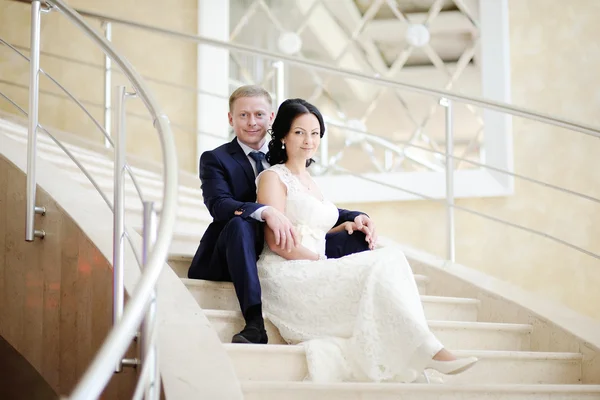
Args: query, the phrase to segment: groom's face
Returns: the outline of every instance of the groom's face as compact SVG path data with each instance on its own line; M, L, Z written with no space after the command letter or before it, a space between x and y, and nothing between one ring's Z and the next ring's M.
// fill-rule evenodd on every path
M254 97L243 97L236 99L232 106L232 108L228 115L230 123L237 137L241 142L258 151L264 143L267 130L269 129L273 120L274 116L270 103L262 96L256 96Z

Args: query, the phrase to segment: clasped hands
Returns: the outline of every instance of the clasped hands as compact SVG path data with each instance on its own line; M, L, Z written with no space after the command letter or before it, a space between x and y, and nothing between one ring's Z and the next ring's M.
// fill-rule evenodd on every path
M270 229L273 231L276 245L289 252L294 248L300 245L300 239L292 224L285 215L274 207L267 207L262 213L262 217ZM360 214L351 222L347 222L343 223L344 228L350 236L355 231L359 231L365 233L365 240L369 245L369 249L373 250L377 241L377 236L375 226L372 220L364 214Z
M355 231L359 231L365 234L365 240L369 245L369 249L373 250L377 242L377 235L375 225L371 219L367 215L361 214L355 218L353 222L344 222L344 228L350 236Z

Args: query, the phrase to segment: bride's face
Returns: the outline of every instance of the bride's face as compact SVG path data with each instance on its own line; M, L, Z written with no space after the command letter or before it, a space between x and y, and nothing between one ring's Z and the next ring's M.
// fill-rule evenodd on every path
M285 144L287 155L289 160L307 160L313 157L319 147L321 139L320 134L320 127L319 122L315 115L307 113L299 116L292 122L290 130L283 140Z

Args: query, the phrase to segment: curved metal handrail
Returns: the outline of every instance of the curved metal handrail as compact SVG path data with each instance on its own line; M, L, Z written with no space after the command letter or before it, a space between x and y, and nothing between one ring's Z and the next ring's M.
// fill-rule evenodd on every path
M568 129L600 138L600 128L593 126L562 118L557 118L550 115L496 101L484 99L480 97L464 95L449 91L427 87L366 74L319 62L299 58L244 45L227 42L196 35L188 34L110 16L104 14L81 10L77 10L79 14L102 21L115 23L178 38L185 40L263 57L273 60L281 60L293 65L304 67L382 86L386 86L451 100L513 115Z
M362 135L368 140L394 152L402 154L403 148L397 145L418 149L430 153L446 157L444 152L433 149L416 144L407 140L397 140L393 142L378 134L356 128L330 119L326 119L325 124L338 128L354 132ZM542 186L594 202L600 203L600 199L580 192L558 186L501 168L496 167L466 158L451 154L447 157L463 162L482 168L497 172ZM146 116L128 111L127 115L138 119L149 120ZM177 124L171 124L171 127L187 132L193 129ZM224 137L209 132L201 131L196 132L204 135L221 139ZM102 108L103 104L86 101L82 101L82 104L87 104L94 107ZM0 79L0 83L20 87L26 89L26 86L17 84ZM141 197L141 191L136 180L132 180L137 192ZM58 94L42 90L41 93L67 98ZM129 171L131 166L127 163L126 167ZM128 172L133 175L133 170Z
M558 126L597 137L600 137L600 128L563 119L536 112L504 103L491 101L481 98L462 95L447 91L430 88L374 77L364 74L342 69L324 64L275 53L252 47L215 40L196 35L192 35L130 21L105 15L100 13L78 10L81 15L107 22L111 22L193 41L267 57L272 59L283 60L302 66L317 67L332 73L350 74L352 78L379 84L392 83L408 90L444 97L471 104L535 120L552 125ZM452 159L462 161L477 166L518 178L595 202L600 202L600 199L521 175L504 169L491 166L461 157L449 155ZM393 151L402 151L391 143L378 135L356 129L350 126L327 121L330 125L363 134L371 140ZM439 155L446 156L443 152L423 147L407 141L396 141L398 143Z
M152 118L145 115L141 114L135 112L127 111L126 116L140 119L146 121L152 121ZM69 96L42 89L40 89L39 93L63 99L69 99ZM21 84L0 79L0 84L3 84L27 90L29 86ZM104 108L103 104L87 100L80 100L81 105L83 106L87 105L89 107ZM184 132L194 131L194 129L185 126L180 124L174 123L170 123L171 128L175 128L179 129ZM223 138L220 136L212 134L216 137ZM206 134L211 135L210 132Z
M73 94L48 73L41 68L38 71L49 79L70 99L75 102L78 106L101 132L103 135L105 140L109 143L112 148L114 148L114 142L106 130L91 114L85 107L81 101L76 98ZM143 203L144 199L140 186L137 181L137 180L128 165L124 166L128 172L140 199ZM28 62L30 62L30 59L13 46L1 38L0 39L0 43L3 44L12 50Z
M449 156L455 160L462 161L481 168L485 168L493 171L498 172L527 181L592 201L600 203L600 199L588 195L531 178L500 168L478 162L462 157L451 155ZM330 120L326 120L326 124L351 131L364 135L367 139L397 153L401 153L402 149L395 144L379 135L365 131L360 130L351 126ZM404 141L400 140L395 142L405 146L414 148L442 156L446 156L444 152L420 146L409 141ZM109 18L99 14L82 12L82 15L102 19ZM183 85L175 85L178 87L187 90L201 92L196 89ZM69 59L68 61L76 63L89 64L79 60ZM187 128L173 124L171 126L185 130ZM104 105L94 103L93 106L102 107ZM4 42L0 37L0 41L12 47L16 47ZM201 132L205 135L213 135L208 132ZM132 114L132 116L143 118L143 116ZM164 84L171 85L167 82L160 82ZM222 138L221 136L215 135L215 137ZM115 22L111 18L111 22Z
M149 254L144 271L126 306L122 317L108 335L93 361L73 391L71 399L84 399L97 398L113 374L114 366L118 364L136 334L137 328L143 319L146 305L152 294L168 252L175 224L177 201L177 158L175 145L167 116L163 113L140 76L127 61L118 54L111 43L107 41L85 22L82 17L62 0L45 0L65 16L94 42L119 66L130 81L152 116L153 123L159 134L165 167L163 174L164 183L162 212L157 232L157 239Z
M52 140L76 165L82 172L100 195L111 211L112 213L114 210L113 205L92 176L82 164L77 159L70 151L67 147L66 147L59 141L44 127L40 124L38 124L39 129L46 133ZM28 116L27 112L15 102L3 93L0 90L0 96L6 100L19 110L23 115Z
M449 204L444 200L437 199L433 197L407 189L385 182L380 181L361 174L355 173L345 168L337 166L333 166L332 168L351 176L373 183L404 192L423 199L443 204L446 206L472 214L483 218L519 229L548 239L569 247L589 256L600 260L600 255L544 232L536 230L499 218L465 207L454 204Z
M461 206L454 204L451 207L498 223L506 225L549 239L595 258L600 259L600 255L594 253L556 237L540 231L536 230L505 220ZM534 183L560 191L595 202L600 203L600 199L595 198L590 196L531 178L467 159L455 156L451 156L452 158L503 173ZM407 193L423 199L440 203L447 204L442 200L391 184L367 177L338 166L332 166L333 169L369 182L374 183ZM363 135L368 139L378 142L382 138L374 134L331 121L327 121L327 124L338 127L350 130ZM412 147L436 154L445 155L444 153L426 147L415 145L407 141L401 141L400 143L407 144ZM112 211L112 205L82 166L82 170L100 193ZM5 98L26 115L27 113L20 107L1 92L0 96ZM52 139L56 141L44 128L40 126ZM74 162L78 162L64 149ZM58 142L57 144L62 147Z
M594 202L600 203L600 199L583 193L568 189L542 181L512 172L508 170L496 167L451 154L447 157L477 166L478 167L487 169L520 179L549 188ZM380 144L385 147L400 152L401 148L395 144L390 142L376 134L365 131L329 120L325 122L329 125L358 133L362 135L367 139L375 143ZM399 140L395 142L405 146L422 150L434 154L440 155L446 157L447 155L443 152L415 144L406 140Z
M80 15L106 22L110 22L165 35L179 38L185 40L241 52L248 54L261 56L269 59L284 61L297 66L310 68L337 75L382 86L387 86L442 98L446 98L467 104L502 112L513 115L560 127L600 138L600 128L590 125L563 118L557 118L550 115L525 108L511 105L507 103L490 100L474 96L469 96L445 90L431 88L374 76L318 62L268 51L255 47L232 43L157 27L93 12L77 9Z
M141 74L140 75L145 81L183 90L189 92L207 95L226 100L230 97L224 95L211 92L186 85L175 83ZM42 55L75 64L85 66L92 69L103 71L104 67L100 65L78 59L44 51L40 51L40 55ZM19 45L11 44L11 46L17 49L28 51L30 51L29 47Z
M343 123L335 121L330 118L324 117L324 120L326 127L333 127L359 134L368 142L376 144L384 149L393 153L410 159L413 163L418 164L430 170L439 172L443 171L443 167L436 165L431 165L426 161L419 160L406 154L406 150L390 140L382 136L371 134ZM327 165L331 164L331 160L341 156L343 152L347 149L348 143L348 139L352 144L361 143L361 140L353 140L346 137L346 145L333 156L327 160ZM372 162L380 172L384 172L382 168L376 163L372 154L368 154ZM407 147L411 147L418 148L419 146L408 141L404 141L401 143L408 143ZM325 167L322 172L326 173L329 169Z

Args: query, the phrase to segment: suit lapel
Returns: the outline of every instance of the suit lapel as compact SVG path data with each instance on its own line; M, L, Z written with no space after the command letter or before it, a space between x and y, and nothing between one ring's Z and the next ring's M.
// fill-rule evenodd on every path
M251 184L251 186L255 186L255 175L249 160L244 152L237 142L237 138L234 138L232 142L229 143L229 148L228 150L232 157L243 169L248 180Z

